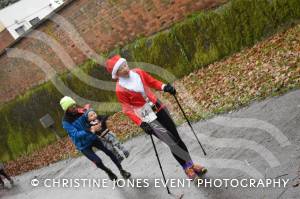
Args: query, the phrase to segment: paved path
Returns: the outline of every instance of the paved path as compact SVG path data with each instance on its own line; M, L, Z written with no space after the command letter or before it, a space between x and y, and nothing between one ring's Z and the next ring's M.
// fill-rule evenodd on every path
M171 191L176 194L184 192L184 198L209 198L213 199L224 198L300 198L300 186L294 187L299 182L300 166L300 90L296 90L279 97L271 98L261 102L256 102L247 107L232 113L225 114L211 119L193 124L209 155L204 157L200 148L195 141L187 125L183 125L178 128L183 139L188 146L195 161L200 162L207 166L209 170L206 179L219 184L216 179L236 178L240 180L244 178L263 179L275 179L280 182L282 187L278 188L261 188L225 187L225 181L222 187L203 187L188 186L188 180L184 186L172 185ZM143 135L126 142L126 147L130 149L131 156L123 162L124 167L133 173L133 179L147 179L140 186L146 186L149 182L149 187L135 188L122 188L114 189L109 182L108 187L92 188L49 188L41 186L35 187L31 186L30 181L35 177L42 182L48 178L56 178L62 180L62 178L85 178L89 179L106 178L105 174L83 157L60 162L41 169L24 174L16 177L16 186L0 191L0 197L6 199L10 198L31 199L47 198L52 199L70 198L75 199L90 198L109 199L126 198L130 199L151 198L164 199L169 197L164 189L155 187L154 178L161 178L160 172L149 137ZM175 161L170 155L168 148L156 139L157 146L167 178L184 180L185 176ZM98 152L105 162L116 171L116 169L102 153ZM287 187L283 187L283 180L289 180ZM162 186L162 182L157 185Z

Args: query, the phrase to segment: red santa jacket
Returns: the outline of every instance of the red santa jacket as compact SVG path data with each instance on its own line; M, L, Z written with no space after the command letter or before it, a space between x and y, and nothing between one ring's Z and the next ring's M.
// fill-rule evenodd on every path
M137 92L131 91L119 85L117 81L116 88L116 94L118 99L122 106L122 110L132 121L138 125L139 125L143 122L142 121L135 113L133 108L142 107L146 102L144 98L141 93ZM144 87L145 93L149 99L152 103L157 104L157 98L153 93L150 88L153 88L157 90L162 90L163 84L161 81L157 80L150 75L146 72L140 69L133 69L132 71L138 73L140 77ZM160 106L159 110L164 106Z

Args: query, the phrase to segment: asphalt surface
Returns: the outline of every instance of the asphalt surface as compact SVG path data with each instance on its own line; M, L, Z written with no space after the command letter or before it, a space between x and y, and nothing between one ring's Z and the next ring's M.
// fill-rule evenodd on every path
M170 154L169 150L166 145L157 140L155 141L169 185L171 192L176 195L184 193L184 198L203 198L207 199L226 198L300 198L300 140L300 90L296 90L282 96L270 98L261 102L254 102L249 106L234 112L220 115L209 120L195 123L193 125L208 154L204 156L187 124L178 127L179 133L188 147L195 162L199 162L207 167L209 171L202 181L201 186L196 186L192 183L188 183L182 170ZM71 179L106 179L105 173L98 169L84 157L62 161L41 169L15 177L16 185L12 187L6 182L6 188L0 191L0 197L5 199L14 198L12 199L67 198L77 199L88 198L114 199L121 198L139 199L144 198L174 198L168 194L163 186L160 172L152 146L150 137L143 135L124 143L131 153L129 158L123 161L123 166L132 173L132 181L135 180L135 184L122 187L122 180L119 188L114 188L110 182L105 185L90 186L83 187L83 183L80 188L62 185L62 179L67 179L69 184ZM102 152L97 152L101 157L106 165L110 167L120 176L116 168ZM34 178L39 181L39 186L32 186L30 181ZM257 181L250 188L250 179ZM53 178L61 182L53 185ZM238 179L240 184L235 188ZM245 178L243 186L240 182ZM227 178L228 185L224 184ZM138 185L139 180L143 182ZM205 186L204 181L208 182Z

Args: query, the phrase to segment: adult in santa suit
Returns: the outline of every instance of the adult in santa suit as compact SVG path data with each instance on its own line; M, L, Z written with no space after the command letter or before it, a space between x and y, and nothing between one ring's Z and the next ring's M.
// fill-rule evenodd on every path
M108 72L112 74L112 79L117 79L116 88L116 94L118 99L122 106L122 111L135 123L143 129L145 133L154 135L168 145L174 157L182 167L189 178L193 179L198 175L202 175L208 170L199 164L194 164L187 148L183 141L181 139L174 123L167 109L156 97L151 90L151 88L161 91L167 92L173 95L177 94L175 88L169 84L164 84L160 81L154 78L146 72L138 68L130 70L125 59L120 57L118 54L106 60L106 68ZM149 111L149 106L152 109Z

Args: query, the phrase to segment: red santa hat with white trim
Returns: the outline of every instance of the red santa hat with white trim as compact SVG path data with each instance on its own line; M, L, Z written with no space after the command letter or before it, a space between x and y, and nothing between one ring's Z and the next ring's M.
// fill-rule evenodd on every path
M122 58L121 57L120 55L116 55L112 57L106 61L106 69L108 72L112 74L112 78L115 79L117 79L117 75L116 75L118 70L122 64L127 63L126 59Z

